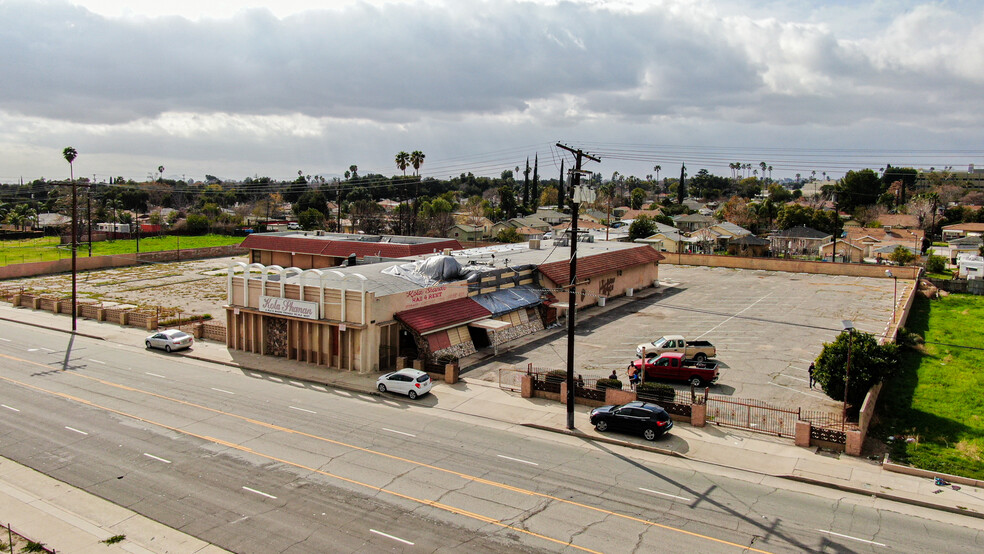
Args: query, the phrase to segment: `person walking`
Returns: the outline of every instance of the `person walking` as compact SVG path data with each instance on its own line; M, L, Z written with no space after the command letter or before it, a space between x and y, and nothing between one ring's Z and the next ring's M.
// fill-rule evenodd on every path
M816 380L814 376L815 364L811 362L808 370L809 382L809 388L813 390Z

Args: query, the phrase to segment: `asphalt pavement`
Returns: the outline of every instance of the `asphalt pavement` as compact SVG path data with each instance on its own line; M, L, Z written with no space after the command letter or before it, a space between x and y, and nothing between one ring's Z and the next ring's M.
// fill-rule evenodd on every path
M765 476L793 480L913 505L979 517L984 513L984 491L965 485L958 490L937 486L933 480L884 471L878 461L848 457L794 446L787 440L718 427L695 428L679 423L670 435L652 444L633 437L597 434L587 422L587 407L576 406L577 437L600 442L652 450L677 457L739 469ZM8 461L0 459L0 513L10 514L12 527L30 537L34 531L54 545L53 532L62 551L83 552L120 548L98 542L122 533L126 552L192 552L221 551L213 546ZM566 434L566 408L558 403L536 399L522 399L518 394L500 389L497 384L468 380L454 385L437 384L432 394L417 401L436 410L479 417L511 425L517 424ZM333 371L311 365L229 350L217 343L198 342L193 349L176 355L218 364L257 379L279 376L369 395L375 394L375 375ZM70 317L0 304L0 320L70 332ZM147 333L137 329L79 319L77 334L123 344L140 345Z

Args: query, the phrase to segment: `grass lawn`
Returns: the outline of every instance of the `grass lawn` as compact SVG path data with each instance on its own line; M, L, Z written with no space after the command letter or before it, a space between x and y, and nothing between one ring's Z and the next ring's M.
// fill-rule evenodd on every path
M59 245L59 237L46 237L42 238L0 242L0 266L21 263L57 260L71 257L71 250L67 246ZM180 248L185 249L240 244L245 237L218 235L204 235L202 236L169 236L159 237L155 236L141 237L140 242L140 252L146 252L178 249L180 241ZM92 247L92 255L97 256L130 253L136 252L136 239L93 242ZM78 250L78 257L88 256L88 244L82 244Z
M935 300L917 297L905 328L923 337L927 343L915 349L903 348L901 375L887 383L879 398L880 423L875 431L876 436L884 440L890 435L897 438L890 443L893 460L930 470L984 479L984 344L980 340L980 326L984 320L984 297L971 295L951 295ZM977 348L960 348L946 345L963 345ZM916 438L915 442L907 443L905 437Z

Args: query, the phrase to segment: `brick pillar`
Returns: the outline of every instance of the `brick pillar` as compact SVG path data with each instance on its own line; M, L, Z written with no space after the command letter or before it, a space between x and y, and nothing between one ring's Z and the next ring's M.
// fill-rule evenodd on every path
M795 445L802 447L811 447L811 423L807 421L797 420L795 427Z
M96 313L96 319L101 322L106 320L106 309L104 308L97 308Z
M567 384L566 380L561 383L560 390L560 399L561 403L566 405L567 401Z
M529 398L533 397L532 376L528 375L523 375L521 378L521 396L524 398Z
M121 311L119 315L119 324L122 326L126 326L128 323L129 317L129 313L125 311Z
M21 294L15 294L12 298L12 306L17 307L21 306Z
M41 305L41 299L40 297L36 297L32 299L32 309L36 310L40 309Z
M398 356L396 359L396 369L398 370L403 369L408 367L407 362L407 357L403 356Z
M146 330L151 331L158 329L158 318L155 316L151 317L148 317L146 323Z
M859 430L850 430L846 432L846 446L845 450L846 454L853 456L860 456L862 451L863 435Z
M419 370L423 371L424 369L424 361L419 359L413 361L413 368Z
M52 304L52 313L57 314L61 313L61 309L62 301L60 300L54 300Z
M459 378L459 365L451 363L453 364L446 364L445 369L445 375L444 379L446 384L454 384L458 382Z
M691 409L692 413L691 418L691 425L697 427L701 427L705 426L706 418L706 411L707 407L706 404L692 404Z

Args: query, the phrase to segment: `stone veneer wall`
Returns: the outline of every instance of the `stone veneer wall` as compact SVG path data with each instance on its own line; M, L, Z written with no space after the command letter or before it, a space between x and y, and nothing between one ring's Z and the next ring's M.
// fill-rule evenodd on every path
M501 331L497 331L493 334L492 341L493 346L497 346L523 336L529 335L544 329L543 321L538 316L526 323L507 328Z
M472 341L466 341L435 352L430 355L435 359L445 359L449 358L458 359L476 352L476 349Z

